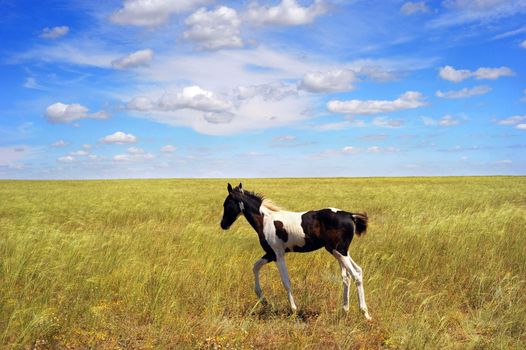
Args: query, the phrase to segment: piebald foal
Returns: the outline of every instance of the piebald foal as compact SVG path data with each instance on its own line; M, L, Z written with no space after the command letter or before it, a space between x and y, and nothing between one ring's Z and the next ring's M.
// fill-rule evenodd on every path
M253 269L255 280L255 292L261 301L265 300L260 286L259 273L261 267L270 262L275 261L279 271L282 282L287 292L292 311L295 312L297 308L292 293L290 281L284 258L286 252L310 252L323 247L336 258L340 265L344 288L343 297L343 307L344 311L349 311L349 293L350 277L354 278L357 288L360 308L366 319L370 319L364 293L362 270L351 258L348 254L348 249L354 234L360 235L366 232L368 218L366 214L356 214L332 208L303 212L291 212L282 210L261 196L252 192L244 191L241 183L235 188L228 184L228 195L224 202L224 211L221 223L221 228L227 231L240 215L244 215L249 223L257 233L265 255L254 263Z

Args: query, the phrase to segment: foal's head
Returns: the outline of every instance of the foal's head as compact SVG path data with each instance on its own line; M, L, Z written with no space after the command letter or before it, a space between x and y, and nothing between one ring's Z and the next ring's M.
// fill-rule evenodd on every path
M229 182L227 189L228 189L228 195L225 200L223 205L224 209L222 220L220 225L222 229L226 230L230 228L230 227L240 215L242 212L242 205L241 198L243 194L242 184L240 183L237 187L233 188Z

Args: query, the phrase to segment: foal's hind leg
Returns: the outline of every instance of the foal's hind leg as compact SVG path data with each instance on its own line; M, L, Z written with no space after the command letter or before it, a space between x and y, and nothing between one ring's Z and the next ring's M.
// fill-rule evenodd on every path
M270 259L267 259L267 255L266 255L256 261L253 267L253 269L255 280L255 292L258 297L260 301L265 302L265 298L264 298L260 284L259 274L260 270L263 266L271 261Z
M367 320L371 320L365 300L365 295L363 285L363 277L362 270L355 262L353 265L352 259L347 255L343 255L339 252L337 250L333 250L332 253L337 258L340 263L344 265L347 270L351 275L356 283L358 294L359 302L359 306L364 315Z
M342 262L338 261L341 268L341 274L343 282L343 308L345 312L349 311L349 293L350 279L349 275L345 266Z

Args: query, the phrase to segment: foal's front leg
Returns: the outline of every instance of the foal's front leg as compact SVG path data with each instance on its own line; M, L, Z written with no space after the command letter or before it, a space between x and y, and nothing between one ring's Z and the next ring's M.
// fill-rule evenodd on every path
M271 261L271 259L266 255L256 261L253 267L253 271L255 280L255 292L261 302L265 302L265 298L264 298L260 284L259 274L260 270L263 266Z
M285 263L284 256L282 255L277 257L276 263L281 277L282 282L287 292L289 301L293 312L296 312L297 309L292 293L291 285L287 269Z

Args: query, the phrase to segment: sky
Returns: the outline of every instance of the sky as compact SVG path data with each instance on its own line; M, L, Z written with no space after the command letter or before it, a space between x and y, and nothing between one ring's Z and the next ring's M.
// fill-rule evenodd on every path
M485 175L526 175L526 0L365 1L315 0L247 1L175 0L46 1L0 0L0 179L179 178L322 177Z

